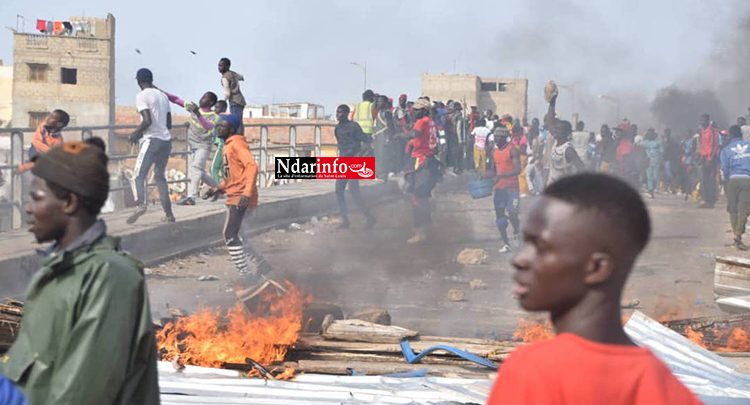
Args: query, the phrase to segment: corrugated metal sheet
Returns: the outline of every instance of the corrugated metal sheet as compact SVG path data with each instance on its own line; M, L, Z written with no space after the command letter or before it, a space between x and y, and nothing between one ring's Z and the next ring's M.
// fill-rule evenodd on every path
M735 364L693 343L683 336L664 326L640 312L636 311L630 318L625 327L626 332L638 345L647 347L658 357L670 367L675 375L689 388L701 398L706 405L729 405L750 404L750 376L739 372Z
M183 372L176 372L169 362L159 362L159 377L162 405L191 404L266 404L270 405L305 404L437 404L441 403L482 404L487 400L492 383L492 379L467 379L427 377L421 378L393 378L377 376L336 376L309 374L298 375L293 381L267 381L242 377L235 371L188 366Z
M492 384L492 379L465 379L432 377L410 378L399 378L376 376L336 376L309 374L298 375L293 381L267 381L242 377L239 372L235 371L189 366L181 372L176 372L169 362L159 362L159 375L162 403L166 405L201 404L265 404L270 405L309 404L313 405L334 404L358 405L365 404L483 404L488 397ZM671 368L675 375L707 405L750 405L750 376L739 372L735 364L694 344L684 337L639 312L634 312L625 327L626 332L638 344L648 348Z

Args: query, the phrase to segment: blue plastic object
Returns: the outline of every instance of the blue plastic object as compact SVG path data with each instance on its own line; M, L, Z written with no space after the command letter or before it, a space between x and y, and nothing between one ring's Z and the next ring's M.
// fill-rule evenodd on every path
M438 345L427 348L417 355L412 350L408 341L404 340L399 343L407 363L412 364L419 362L422 358L435 351L439 350L443 350L458 356L464 359L492 369L498 369L498 366L490 360L459 349L448 345Z
M469 191L473 199L478 199L488 197L492 195L492 191L494 184L493 179L490 178L486 179L480 179L469 181L468 184Z

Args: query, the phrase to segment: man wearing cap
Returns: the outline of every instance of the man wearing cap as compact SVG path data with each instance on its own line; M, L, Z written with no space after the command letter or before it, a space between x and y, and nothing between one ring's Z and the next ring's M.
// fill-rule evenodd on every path
M263 275L273 270L269 263L240 236L241 228L245 217L251 214L258 204L258 191L257 186L258 166L243 133L239 133L240 117L232 114L223 114L220 119L217 131L217 136L224 141L223 152L223 162L224 178L217 188L210 190L204 197L208 198L218 194L226 194L227 214L223 231L225 242L232 261L240 275L246 278L247 284L252 285L260 283ZM251 261L255 262L256 267L254 271L249 270ZM249 258L246 249L250 252Z
M410 154L413 163L407 170L405 176L408 186L407 191L411 193L413 210L415 233L413 237L409 239L407 243L414 244L424 242L427 238L427 232L431 222L431 209L429 200L431 193L440 175L440 164L434 156L437 146L437 128L429 114L431 106L428 100L420 97L414 105L415 116L417 120L414 126L414 137L407 144L407 150Z
M147 175L152 166L154 167L154 178L159 194L161 204L166 216L162 221L174 223L175 219L172 210L170 197L165 173L171 150L171 136L170 131L172 124L169 100L166 94L156 88L153 84L153 75L149 69L143 68L138 70L136 77L137 82L142 91L136 96L136 106L141 116L141 123L129 137L130 143L139 143L139 151L134 170L135 177L132 186L137 205L136 211L125 220L129 224L133 224L147 211L146 182Z
M154 331L142 263L122 250L117 239L107 235L105 223L97 217L108 196L109 180L106 155L99 147L83 142L67 142L38 157L31 171L34 176L26 209L29 219L29 229L39 243L52 242L51 246L41 252L43 256L41 268L34 274L27 292L23 318L15 342L6 355L0 359L0 373L12 380L23 392L30 404L159 404L159 394Z

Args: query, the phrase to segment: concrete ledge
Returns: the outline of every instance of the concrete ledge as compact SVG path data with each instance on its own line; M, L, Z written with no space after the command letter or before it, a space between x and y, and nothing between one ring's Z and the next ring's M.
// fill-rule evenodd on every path
M200 202L197 206L184 207L174 206L177 223L161 223L161 207L149 206L149 212L133 225L125 225L125 219L132 210L104 215L110 235L122 237L122 247L149 265L223 242L222 232L226 209L221 202L211 203ZM281 225L312 216L325 214L337 211L336 199L332 181L318 181L284 185L260 190L260 203L252 218L247 221L244 229L246 233ZM38 247L29 233L24 229L0 233L0 297L23 295L31 277L38 268L40 258L36 252ZM397 197L399 193L397 183L392 182L361 182L363 197L372 204Z

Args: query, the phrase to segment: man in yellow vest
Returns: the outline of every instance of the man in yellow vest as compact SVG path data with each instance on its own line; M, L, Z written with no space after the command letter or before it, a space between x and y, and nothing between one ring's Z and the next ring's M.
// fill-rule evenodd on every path
M362 95L363 101L356 105L352 116L352 120L359 124L364 134L371 137L374 131L374 117L373 110L375 98L374 92L368 88Z

